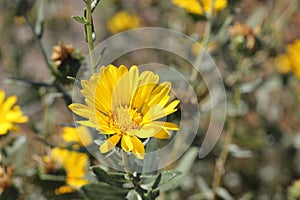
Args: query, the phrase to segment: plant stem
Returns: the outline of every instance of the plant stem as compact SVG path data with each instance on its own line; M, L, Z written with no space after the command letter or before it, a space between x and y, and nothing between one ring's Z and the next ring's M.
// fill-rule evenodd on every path
M214 12L214 0L211 0L210 7L210 11L207 13L206 18L207 16L207 21L204 32L203 38L201 44L204 50L208 47L209 41L211 34L212 25ZM195 64L196 67L200 66L201 63L203 58L203 52L200 52L196 59ZM190 79L190 81L193 82L196 80L198 72L198 71L194 66ZM204 10L201 4L200 0L198 0L199 4L203 11L204 14Z
M42 43L40 38L36 33L34 29L34 27L32 23L27 14L24 15L26 22L30 28L35 38L38 43L40 49L43 57L49 70L52 72L56 71L55 70L49 61L47 55L46 51Z
M224 167L228 157L230 145L231 145L236 127L237 119L236 112L235 115L231 116L229 120L228 130L225 136L225 140L219 157L216 162L216 165L214 173L214 178L212 187L213 193L213 199L216 199L216 194L217 190L220 185L222 177L224 173ZM240 61L238 65L237 71L236 74L236 81L234 89L234 93L232 102L234 107L237 108L239 101L241 97L240 87L240 83L242 78L242 70L244 65L244 61Z
M34 27L32 23L27 14L24 14L24 15L26 22L30 28L39 46L39 48L45 61L48 68L51 73L55 72L55 70L51 64L47 56L46 50L45 49L42 43L41 39L36 33L34 29ZM60 84L55 81L51 84L57 91L62 93L66 104L68 105L72 103L72 99L70 96L64 89Z
M93 27L92 20L92 15L91 0L86 0L86 16L87 24L84 26L86 26L87 40L88 45L89 53L92 69L93 73L94 72L96 71L95 60L95 55L93 49L94 51L93 34L94 34L93 32L92 25Z
M128 157L127 153L122 150L122 157L123 161L124 169L127 175L131 178L132 178L132 172L130 171Z

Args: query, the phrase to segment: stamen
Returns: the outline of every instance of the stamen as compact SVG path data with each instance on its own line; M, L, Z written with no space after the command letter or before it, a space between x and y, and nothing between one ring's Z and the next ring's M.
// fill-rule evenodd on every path
M120 130L124 133L128 130L140 129L140 124L142 121L142 115L135 109L130 108L126 105L127 106L120 106L115 109L108 115L110 127L114 127Z

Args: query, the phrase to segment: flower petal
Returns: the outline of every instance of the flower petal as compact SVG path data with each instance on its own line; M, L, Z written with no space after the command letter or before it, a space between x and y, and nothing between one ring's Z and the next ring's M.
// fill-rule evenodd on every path
M126 152L128 152L132 151L134 145L131 140L131 136L124 134L122 137L121 145L123 150Z
M165 129L160 129L162 130L153 136L154 137L160 139L166 139L170 137L170 132L169 131Z
M17 101L17 97L15 96L11 96L9 97L8 97L6 101L3 103L2 108L5 112L6 111L10 109L11 109L11 108Z
M100 147L100 149L99 147L101 153L105 153L113 149L119 141L121 137L121 135L117 134L116 134L112 136L105 141Z
M145 153L145 149L143 144L137 137L133 136L132 138L131 136L132 143L134 144L134 148L133 148L132 152L135 156L136 157L139 159L143 160L144 158Z
M160 121L153 121L148 124L150 125L157 126L165 129L172 130L179 130L179 129L178 125L173 123Z
M132 131L134 135L140 138L147 138L151 137L160 131L161 127L148 125L144 125L140 130L136 130Z
M128 73L124 74L115 87L112 96L112 107L113 109L120 106L129 105L130 101L136 90L138 85L138 70L137 66L132 66L129 71Z
M69 108L70 109L76 114L83 117L88 119L92 117L93 116L95 116L95 113L93 112L92 111L88 106L81 104L77 103L73 103L68 106Z

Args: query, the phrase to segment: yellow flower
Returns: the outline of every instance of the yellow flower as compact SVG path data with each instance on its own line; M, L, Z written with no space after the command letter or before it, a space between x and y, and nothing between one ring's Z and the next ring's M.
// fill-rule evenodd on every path
M283 74L287 74L287 73L291 72L292 68L291 70L291 63L287 55L283 54L279 54L281 55L278 55L275 59L276 66L278 71Z
M169 94L171 86L170 82L165 82L158 84L159 79L158 75L148 71L144 71L140 75L137 66L132 66L129 71L123 64L118 68L112 65L101 68L100 73L96 73L92 75L89 81L85 80L82 81L82 93L85 98L86 105L75 103L71 104L69 107L73 112L83 117L89 119L84 121L78 121L79 124L89 126L95 128L102 133L107 135L108 139L100 147L100 152L105 153L113 149L116 145L120 145L125 152L131 152L139 159L144 159L145 149L142 141L147 138L153 137L163 139L167 139L170 135L169 130L178 130L178 125L169 122L157 121L159 119L177 111L176 107L179 103L178 99L168 103L170 98Z
M55 163L61 166L66 172L66 182L71 188L75 188L77 189L84 185L88 183L88 180L84 179L85 174L85 170L88 164L88 157L86 154L59 148L56 147L51 150L51 154L50 158L46 156L43 160L47 163ZM61 191L67 191L62 189L61 187ZM60 191L59 188L56 192Z
M140 17L134 14L131 14L125 11L122 11L117 13L108 21L107 26L108 28L111 33L117 33L128 30L140 27L141 23Z
M275 58L275 63L277 67L279 72L284 73L294 72L297 77L300 78L300 39L299 39L288 45L286 49L286 54L281 54Z
M189 12L195 14L202 15L206 13L210 13L211 7L211 0L172 0L174 4L178 6L179 7L186 9ZM227 7L227 0L214 0L214 12L218 12L222 10Z
M65 142L75 142L81 146L87 146L91 144L92 142L92 138L89 132L88 128L87 128L84 126L79 126L77 127L64 127L63 129L62 136Z
M13 105L17 102L17 98L16 96L12 96L8 97L5 101L5 92L2 90L0 90L0 135L4 135L5 134L10 130L17 131L18 129L16 125L16 123L24 123L28 121L28 117L24 116L23 113L18 105Z

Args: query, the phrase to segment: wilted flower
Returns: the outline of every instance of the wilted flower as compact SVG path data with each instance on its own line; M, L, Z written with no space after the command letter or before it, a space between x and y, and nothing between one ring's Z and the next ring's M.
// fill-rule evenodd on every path
M111 33L117 33L128 30L140 27L141 23L141 20L138 15L132 14L129 13L125 11L122 11L117 13L108 21L107 26L108 28Z
M14 170L15 169L11 166L7 167L4 167L0 162L0 197L1 195L4 191L5 189L9 188L11 184L11 180ZM1 158L0 161L1 163Z
M232 44L238 53L239 53L246 56L251 56L255 54L259 49L261 45L261 43L257 36L260 32L260 28L252 28L244 24L240 23L236 23L228 29L229 35L230 35L232 40Z
M211 7L211 0L172 0L173 3L179 7L186 9L189 13L200 15L204 15L206 13L210 13ZM227 7L227 0L215 0L214 3L213 8L214 6L214 12L218 12L222 10Z
M5 133L6 135L9 130L17 131L18 129L16 125L18 123L24 123L28 121L28 117L24 116L23 113L18 105L13 105L17 102L17 98L16 96L12 96L8 97L5 101L5 92L2 90L0 90L0 114L1 112L0 119L0 135L4 135Z
M59 188L56 191L56 193L60 193L57 191L73 191L72 187L77 189L84 185L88 183L88 180L84 178L86 170L86 168L88 164L88 157L86 154L68 150L67 149L57 148L53 148L50 155L48 156L44 156L43 158L44 164L45 170L44 168L45 173L58 175L57 174L59 168L63 168L65 170L66 174L66 183L72 188L67 190L66 187L68 186L61 186L65 189Z
M65 142L74 142L80 145L81 146L87 146L91 144L92 142L92 138L87 127L83 126L80 126L76 127L64 127L62 132L62 136Z
M85 98L86 105L75 103L71 104L69 107L73 112L88 119L84 121L78 121L79 124L89 126L95 128L102 133L107 135L107 139L100 147L100 152L105 153L111 150L117 145L121 147L126 152L132 152L138 159L144 159L145 149L142 141L151 137L163 139L170 137L169 130L178 130L178 125L169 122L157 121L159 119L177 111L176 107L179 103L178 99L168 103L170 99L169 93L171 86L170 82L165 82L158 84L159 79L158 75L148 71L144 71L140 75L137 66L132 66L129 71L123 64L118 68L112 65L106 67L102 67L100 73L94 73L91 77L89 81L85 80L82 81L82 93Z
M297 77L300 78L300 39L299 39L288 45L286 49L286 54L282 54L278 55L275 59L275 63L277 67L278 71L284 74L291 72L294 72Z
M65 45L63 42L59 42L59 44L54 46L51 59L53 62L54 69L53 74L57 80L64 84L72 83L71 82L71 80L67 78L68 76L73 77L75 77L79 68L80 67L83 60L83 56L78 52L74 51L74 50L73 46L69 44Z

